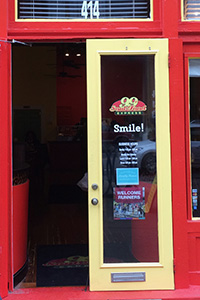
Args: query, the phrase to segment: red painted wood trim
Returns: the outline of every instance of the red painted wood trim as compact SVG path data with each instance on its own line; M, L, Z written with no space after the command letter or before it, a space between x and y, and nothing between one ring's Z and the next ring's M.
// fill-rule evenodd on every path
M12 236L11 213L11 203L12 191L11 170L12 169L11 162L11 92L11 45L5 42L0 42L0 93L1 97L0 116L0 139L1 143L0 158L0 229L0 294L2 298L8 294L8 282L10 282L10 287L12 290L12 272L11 245L9 238ZM8 1L0 1L0 39L6 41L7 37L7 28L8 26L7 21Z
M189 274L190 282L191 282L195 285L199 285L200 283L200 272L189 272Z
M25 183L13 186L13 246L14 270L14 274L15 274L23 267L26 262L27 258L27 252L28 224L28 215L29 193L29 181L28 179Z
M188 233L199 233L200 231L200 222L198 219L197 221L193 220L192 221L190 220L187 222L188 226L187 224L187 229ZM191 201L191 196L190 199Z
M174 258L176 263L175 282L175 287L178 288L188 287L189 282L188 273L189 270L188 265L187 233L187 205L186 188L185 145L185 125L184 98L183 75L183 70L182 41L177 39L169 39L170 61L169 76L170 82L170 117L171 126L170 124L171 136L171 154L172 176L172 196L173 218L173 227L174 249Z
M127 300L149 299L176 300L184 299L185 300L199 300L199 294L200 289L199 286L191 286L187 289L183 289L168 291L124 291L118 292L114 291L110 292L91 292L87 290L85 292L85 287L68 287L48 288L22 289L17 290L10 294L5 300L53 300L57 299L62 300L70 300L74 299L83 300L103 300L107 299L112 300Z
M161 15L161 2L159 1L153 0L153 15L154 19L153 21L135 22L89 22L19 22L15 22L15 0L7 0L9 4L9 16L8 34L10 38L21 39L42 40L53 39L55 40L59 38L66 39L75 39L96 38L98 37L103 38L110 38L117 37L121 38L142 37L158 37L162 34L160 21Z
M198 21L194 22L190 21L191 22L187 21L182 21L184 22L179 22L179 27L178 25L179 31L180 33L184 35L192 33L194 34L195 33L199 33L200 31L200 22Z
M163 36L165 37L172 38L170 37L177 38L178 36L178 19L179 5L179 1L162 1L162 6L163 4L162 11L162 22Z
M7 294L9 275L11 276L10 267L12 267L11 254L10 250L8 236L11 236L11 231L10 216L9 218L11 212L10 205L12 189L11 180L11 145L10 140L11 136L10 131L11 118L10 117L11 113L10 98L10 67L11 57L10 48L11 48L10 44L4 43L0 43L0 92L1 98L0 121L0 139L1 143L0 160L0 208L0 252L0 270L1 274L0 279L0 295L4 296Z
M10 40L15 39L21 41L41 41L39 42L49 41L58 42L62 43L68 40L74 40L72 41L79 40L84 41L85 39L102 38L158 38L162 37L162 32L160 29L152 31L146 31L141 32L140 30L129 30L131 31L125 30L115 29L111 31L107 31L107 32L95 30L94 31L86 32L81 29L75 33L75 31L65 32L60 33L60 30L56 31L42 32L38 32L33 30L31 31L25 31L21 32L21 31L14 32L14 31L10 32L8 37Z

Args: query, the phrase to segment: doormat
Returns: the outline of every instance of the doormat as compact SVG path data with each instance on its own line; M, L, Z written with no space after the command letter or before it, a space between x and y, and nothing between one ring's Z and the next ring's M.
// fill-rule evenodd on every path
M81 204L87 204L87 192L82 191L78 186L74 185L51 185L49 189L49 193L48 202L51 204L73 204L77 203Z
M38 246L37 253L37 268L36 283L37 287L65 286L84 286L88 285L89 272L88 253L88 245L82 244L84 245L44 245Z

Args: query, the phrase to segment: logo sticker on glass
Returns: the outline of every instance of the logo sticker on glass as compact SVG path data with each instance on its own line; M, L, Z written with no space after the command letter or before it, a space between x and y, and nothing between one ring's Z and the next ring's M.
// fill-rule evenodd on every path
M118 100L114 102L109 110L111 111L109 112L114 112L115 115L139 115L143 114L143 112L147 110L147 105L142 101L135 97L127 98L129 97L124 97L120 100Z
M116 168L116 183L118 186L121 185L139 185L139 168Z

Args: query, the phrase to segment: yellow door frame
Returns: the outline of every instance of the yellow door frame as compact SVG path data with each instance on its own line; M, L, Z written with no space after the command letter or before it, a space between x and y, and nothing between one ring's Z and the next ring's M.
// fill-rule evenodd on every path
M169 85L168 62L168 39L111 39L105 40L87 40L87 86L88 108L88 195L89 217L89 245L90 287L90 291L111 290L147 290L174 289L173 264L172 220L171 193L171 171L170 148L170 131L169 108ZM154 55L155 59L155 84L156 106L156 137L157 161L158 224L159 256L159 262L153 263L103 263L103 217L102 174L102 164L101 101L101 55ZM145 272L145 282L111 282L111 273L140 272ZM92 205L91 201L94 197L98 199L98 205ZM97 184L98 188L94 190L91 184Z

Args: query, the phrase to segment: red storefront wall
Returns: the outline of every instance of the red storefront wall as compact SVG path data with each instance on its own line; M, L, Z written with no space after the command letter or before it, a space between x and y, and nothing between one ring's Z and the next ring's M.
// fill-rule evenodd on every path
M173 228L175 280L176 291L164 292L142 292L94 293L86 292L79 288L32 289L14 291L8 298L25 299L41 299L57 297L65 299L75 298L80 299L136 299L140 298L187 299L200 299L200 287L189 287L191 283L200 285L200 281L197 277L189 276L191 263L196 258L192 254L196 244L192 246L190 242L193 235L200 236L199 222L188 221L188 212L187 207L190 202L188 190L188 170L186 162L188 145L186 134L186 107L184 93L184 80L183 47L190 43L190 53L194 47L198 47L200 28L198 23L181 22L181 2L172 0L164 1L154 1L154 22L135 22L131 23L125 22L102 23L98 22L91 25L87 23L44 22L14 22L14 1L2 0L0 6L0 25L1 39L10 41L14 39L22 41L60 41L91 38L169 38L169 56L170 90L171 150L172 174ZM0 238L0 267L1 271L0 284L1 296L5 296L8 288L12 290L12 260L10 254L12 250L12 236L11 232L12 216L11 212L12 208L11 161L11 122L10 118L11 108L10 91L11 87L10 80L11 76L10 69L11 60L10 49L10 43L1 42L0 55L0 82L1 108L0 112L1 132L0 170L1 208L0 229L1 233ZM187 250L190 243L190 251Z

